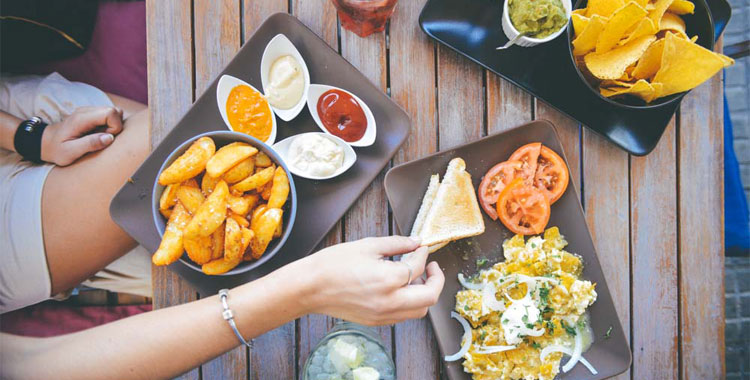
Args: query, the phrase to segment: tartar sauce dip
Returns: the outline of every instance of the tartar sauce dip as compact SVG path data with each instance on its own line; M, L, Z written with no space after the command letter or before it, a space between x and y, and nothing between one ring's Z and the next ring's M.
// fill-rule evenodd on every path
M266 97L271 105L279 109L289 109L295 106L303 96L305 82L303 74L303 70L298 61L290 55L286 55L278 58L271 64L268 77L270 81L267 91Z
M331 175L343 166L344 156L344 151L338 144L330 139L320 135L314 134L307 134L296 137L291 143L288 154L290 164L299 170L312 176L319 177L323 177Z

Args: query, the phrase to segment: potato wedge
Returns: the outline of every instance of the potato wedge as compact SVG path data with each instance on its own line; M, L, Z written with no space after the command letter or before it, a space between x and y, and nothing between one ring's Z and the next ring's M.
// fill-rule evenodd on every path
M197 264L202 265L212 260L212 236L204 236L206 237L188 238L183 238L183 244L189 258Z
M190 220L190 216L183 206L178 202L174 208L170 217L166 224L165 231L158 249L152 257L152 261L156 266L168 265L178 260L184 251L183 246L183 230Z
M230 210L227 216L227 219L231 218L232 219L236 222L242 227L249 227L250 224L249 221L242 216L234 213Z
M236 142L227 145L217 150L215 154L209 159L206 165L206 173L213 177L219 177L236 165L242 161L258 152L256 148L244 143Z
M201 182L201 189L204 195L205 196L209 196L218 183L221 179L222 178L216 178L212 177L207 174L204 174L202 179Z
M250 217L251 224L250 228L254 230L257 228L253 226L257 226L259 222L260 216L268 209L266 204L262 204L253 210L251 218Z
M159 184L166 186L167 185L179 183L196 176L204 170L208 161L215 154L215 145L213 140L208 137L202 137L194 142L187 151L180 156L161 173L158 180Z
M242 252L242 258L243 260L249 250L248 249L251 243L254 238L254 233L251 229L247 228L242 228L242 240L243 248L241 252Z
M224 250L225 228L227 227L223 224L213 232L211 236L212 241L211 245L212 251L211 260L222 258L224 254Z
M169 219L171 216L173 210L171 209L159 209L160 212L164 218Z
M270 180L269 182L260 189L259 188L261 198L266 201L268 201L271 195L272 183Z
M255 259L259 259L266 250L278 225L281 224L282 218L282 210L277 208L271 208L261 214L254 228L251 227L255 235L251 243L252 257Z
M230 210L235 214L245 217L250 210L251 203L251 199L243 196L235 196L230 194L227 200L227 204Z
M232 190L236 192L245 192L256 189L261 187L267 183L272 180L274 173L274 168L270 166L261 170L232 186Z
M273 238L280 238L283 232L282 227L283 227L283 223L279 223L275 231L274 230Z
M205 274L210 275L217 275L225 273L235 268L242 261L235 261L231 262L222 258L212 260L208 263L202 265L202 270Z
M229 192L226 182L222 180L216 185L214 190L200 206L194 214L192 219L185 229L185 235L189 237L208 236L214 232L222 223L225 219L227 209L226 205Z
M242 228L233 218L227 218L226 224L224 246L225 247L224 254L224 260L231 262L235 261L239 262L244 252L242 249L243 243L242 239L243 237Z
M177 191L181 184L173 184L165 187L160 198L159 203L159 210L168 210L174 206L177 200Z
M276 168L270 191L270 195L268 199L268 208L281 208L286 202L290 189L289 181L287 174L283 168L280 166Z
M243 180L249 176L254 173L255 167L255 161L253 155L240 162L225 173L222 178L229 184L233 184L239 182Z
M194 215L200 206L204 202L204 198L203 194L199 188L186 185L178 187L177 193L177 197L181 203L191 215Z
M187 180L183 182L182 182L181 186L185 186L197 188L199 189L200 187L196 179L195 178L191 178Z
M260 198L257 194L253 193L249 194L246 194L243 196L247 201L249 205L248 208L248 213L254 209L258 203L258 202Z
M267 155L263 152L259 152L255 157L255 166L260 167L267 167L272 165L273 163L269 156Z

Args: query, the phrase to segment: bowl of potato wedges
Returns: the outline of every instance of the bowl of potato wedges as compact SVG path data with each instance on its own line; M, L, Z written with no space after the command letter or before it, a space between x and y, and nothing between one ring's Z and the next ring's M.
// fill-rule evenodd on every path
M156 265L169 265L179 260L191 268L207 275L232 275L248 271L261 265L276 254L288 238L296 216L297 204L296 192L292 176L283 160L271 147L248 135L229 131L213 131L193 137L174 150L165 161L155 182L152 197L153 218L162 240L151 261Z

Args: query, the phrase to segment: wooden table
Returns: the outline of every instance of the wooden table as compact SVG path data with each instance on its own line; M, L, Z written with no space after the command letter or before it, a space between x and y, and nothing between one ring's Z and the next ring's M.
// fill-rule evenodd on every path
M428 39L419 28L417 19L425 0L400 0L387 33L376 34L364 39L338 27L336 13L329 0L147 0L149 100L153 147L161 140L266 17L276 12L289 12L301 20L411 114L413 129L408 141L392 161L395 165L536 119L549 119L559 130L571 168L572 182L585 208L588 222L623 326L629 331L634 364L620 379L718 379L724 377L723 196L723 137L722 78L717 76L688 95L655 150L647 157L634 157L498 77ZM325 316L311 315L287 324L258 338L253 351L240 347L185 374L184 378L225 379L297 379L311 349L336 321ZM440 379L441 362L430 323L425 319L379 328L379 332L393 356L400 379ZM398 232L388 212L382 173L328 236L326 244ZM195 300L198 294L185 281L164 268L154 268L154 306L159 308Z

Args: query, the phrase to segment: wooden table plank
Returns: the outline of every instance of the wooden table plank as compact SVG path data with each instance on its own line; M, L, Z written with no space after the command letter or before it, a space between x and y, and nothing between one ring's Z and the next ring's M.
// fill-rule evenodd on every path
M268 379L275 378L294 379L296 370L295 346L296 340L296 323L292 321L256 338L253 349L250 350L248 368L250 379ZM268 16L278 12L289 12L289 2L276 0L260 1L242 0L242 14L241 23L245 38L249 38Z
M678 377L678 292L677 269L677 220L675 124L674 117L657 146L647 157L631 157L631 239L632 255L631 259L633 276L632 287L632 317L635 322L632 328L633 378L673 379Z
M582 140L580 124L576 121L561 113L539 99L535 99L535 119L541 119L550 121L555 126L561 141L570 171L570 183L573 183L578 196L580 199L580 189L582 188L581 175L581 142Z
M724 230L723 119L722 78L720 74L692 91L681 103L678 147L679 252L681 359L681 376L683 380L704 379L718 379L725 378L724 337Z
M412 124L411 135L393 160L395 165L419 158L436 151L437 145L436 97L435 78L435 45L420 31L417 19L426 0L399 1L390 25L390 75L391 97L409 113ZM441 362L430 321L424 318L396 324L394 329L395 353L395 361L398 377L402 379L438 379ZM411 231L398 231L394 223L393 229L394 233L407 234Z
M193 101L191 11L191 2L187 0L147 0L146 5L147 29L147 47L148 79L151 143L152 150L164 138L179 119L189 108ZM191 301L197 298L196 290L176 274L165 267L153 267L152 273L153 295L153 305L155 309ZM184 379L198 379L200 374L198 369L193 369L179 378Z
M205 91L239 50L241 33L239 0L193 0L195 88L195 96L196 100ZM247 359L247 347L239 346L234 349L202 365L202 377L206 379L225 379L246 377L248 368Z
M327 0L315 2L299 0L292 0L292 13L319 36L325 40L334 50L338 50L338 36L337 17L335 9L331 2ZM300 318L297 322L297 341L296 348L297 354L298 378L302 379L304 375L302 371L305 363L316 344L335 326L336 319L323 315L308 315ZM340 243L342 239L342 223L338 222L324 240L319 249ZM314 78L310 80L315 82Z
M525 123L530 122L533 118L533 97L518 87L495 74L485 70L486 76L487 118L487 130L488 134L496 133L516 127Z
M448 48L443 46L438 46L437 70L438 78L437 82L438 96L439 150L445 150L477 139L486 134L483 122L485 103L483 88L483 71L478 65L469 61Z
M386 236L390 234L388 206L383 186L383 180L387 167L373 181L343 217L344 241L351 241L367 237ZM387 89L387 79L386 38L385 33L376 33L364 38L359 37L351 31L341 28L340 42L341 46L341 55L346 59L385 93ZM376 329L383 342L392 355L392 326L382 326Z
M593 132L583 129L583 166L582 175L583 179L582 194L587 223L616 309L626 337L630 340L630 282L629 205L628 154ZM624 380L630 378L629 371L615 378Z

